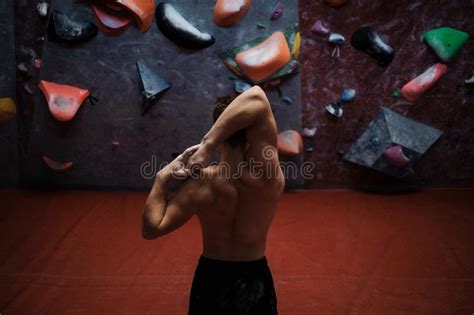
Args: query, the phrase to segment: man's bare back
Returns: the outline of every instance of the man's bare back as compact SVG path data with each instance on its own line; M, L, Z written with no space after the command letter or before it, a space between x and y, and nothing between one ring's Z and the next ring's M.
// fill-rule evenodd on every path
M273 181L256 178L250 174L248 169L244 169L240 177L236 179L218 178L223 172L221 166L217 165L205 169L206 180L198 181L197 193L202 189L204 194L209 193L213 203L207 208L199 209L196 213L201 223L203 239L203 255L210 258L237 261L255 260L264 257L267 234L276 210L276 201L284 186L283 176Z
M190 313L236 311L240 314L247 310L261 314L276 314L276 297L270 270L268 268L265 256L267 234L276 211L277 200L284 187L284 178L279 163L276 146L277 142L277 129L270 105L262 89L255 86L239 96L214 117L216 121L204 138L201 144L189 148L158 173L143 212L142 234L145 239L153 239L167 234L183 225L195 214L199 218L202 230L203 242L203 252L195 274L190 302ZM186 179L173 197L168 198L167 183L178 176ZM219 164L211 164L212 157L215 152L219 152Z

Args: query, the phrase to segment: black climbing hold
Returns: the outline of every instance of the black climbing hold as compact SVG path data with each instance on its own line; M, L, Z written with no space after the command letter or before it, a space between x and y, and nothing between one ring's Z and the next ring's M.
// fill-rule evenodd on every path
M48 28L48 39L52 41L60 41L70 43L74 43L86 41L96 36L98 32L97 27L92 23L88 21L81 20L81 21L72 19L71 17L66 14L62 12L57 10L53 10L49 21Z
M206 48L214 44L215 40L210 34L200 31L193 25L189 22L179 13L176 10L171 4L162 2L158 6L155 13L155 17L157 25L161 32L170 40L181 47L194 50Z
M342 117L343 113L343 109L342 105L337 102L332 102L334 103L331 103L325 107L326 111L333 116L337 117L338 118Z
M137 60L137 67L139 74L140 78L140 82L142 89L142 93L144 97L143 102L143 114L153 105L157 102L159 95L167 90L171 87L170 83L166 81L144 64L142 60Z
M389 65L392 61L395 55L394 49L384 42L375 30L371 27L362 27L353 33L351 40L351 45L358 50L366 53L370 56L377 60L378 65L384 67Z

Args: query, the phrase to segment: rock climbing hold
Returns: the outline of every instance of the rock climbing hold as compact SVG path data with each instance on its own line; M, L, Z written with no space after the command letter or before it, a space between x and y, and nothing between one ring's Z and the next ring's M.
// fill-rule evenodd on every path
M278 134L277 139L277 149L280 154L290 156L294 156L298 155L302 152L303 148L303 142L301 136L297 131L293 130L287 130Z
M271 80L266 83L267 84L272 87L278 87L281 83L281 82L280 78L275 79Z
M424 34L424 39L427 43L435 52L441 60L445 62L449 62L453 60L468 40L469 36L467 33L458 30L453 28L447 27L443 27L429 31Z
M445 74L447 70L447 66L441 63L437 63L415 78L403 86L401 91L403 95L406 99L410 101L414 101L422 95L429 89Z
M309 138L314 137L317 131L317 128L313 127L311 128L304 128L302 132L302 136L304 137L308 137Z
M51 169L55 171L64 171L71 168L73 166L73 162L61 162L51 159L48 157L44 155L43 154L42 158L46 165Z
M395 55L394 49L384 42L377 32L371 27L362 27L354 32L351 38L351 44L354 48L367 54L377 60L378 65L384 67L389 65L392 61Z
M227 68L236 76L243 78L244 80L253 84L262 84L271 80L283 77L291 73L298 72L300 68L297 60L299 52L299 35L297 23L285 28L280 31L275 32L270 35L264 35L247 41L235 47L224 50L219 53L219 57ZM294 53L288 53L291 48Z
M199 31L197 28L188 21L169 3L161 2L157 7L155 15L157 25L161 32L170 40L181 47L194 50L206 48L214 44L215 40L210 34Z
M355 98L356 94L356 90L354 89L345 89L342 94L341 93L340 100L343 102L349 102L353 100Z
M472 74L471 77L465 80L464 83L467 87L473 87L474 85L474 74Z
M301 38L300 32L297 32L295 35L294 39L294 43L292 51L292 56L296 59L300 58L299 57L300 48Z
M251 88L252 86L246 82L239 80L235 80L234 85L234 90L235 92L240 94L247 90Z
M252 2L251 0L217 0L214 9L213 19L216 25L222 27L227 27L232 25L238 22L247 12Z
M33 95L33 91L29 83L30 82L26 82L24 86L24 89L28 94Z
M410 159L404 154L402 146L398 145L395 145L385 150L383 154L386 160L392 165L396 167L402 167L406 165L410 162Z
M154 0L114 0L114 2L130 12L133 16L141 32L145 32L151 27L153 18L154 6Z
M266 27L266 25L260 22L259 22L256 24L257 28L261 29L265 29Z
M258 45L247 50L245 50L237 54L235 58L237 64L248 77L254 82L260 81L268 77L288 63L290 60L291 56L287 41L284 34L278 30Z
M338 118L342 117L343 113L343 109L342 105L336 102L333 102L325 107L326 111L333 116L337 117Z
M117 36L121 34L126 31L133 21L132 17L128 15L128 13L121 11L117 11L116 7L108 8L109 3L104 3L102 6L101 3L93 3L91 7L95 17L97 26L105 35L110 36Z
M299 62L296 60L291 60L289 64L290 67L289 72L289 73L293 73L298 71L299 66Z
M347 3L347 0L325 0L325 3L333 7L340 7Z
M92 23L88 21L78 21L74 20L64 13L53 9L49 22L48 27L48 36L49 40L56 41L61 41L69 43L75 43L89 40L97 35L98 30L96 26Z
M139 74L140 80L140 84L142 89L143 99L142 113L145 113L151 106L155 104L158 100L159 95L166 91L171 87L170 83L163 79L156 73L146 66L142 60L137 60L137 67Z
M89 91L85 89L81 89L73 86L60 84L41 80L39 86L40 89L43 93L47 101L51 113L57 120L65 122L71 120L75 115L84 101L89 95Z
M394 98L402 96L401 95L401 93L399 89L394 89L393 91L392 89L391 96L391 97L395 97Z
M304 150L309 153L313 152L314 151L314 147L312 145L308 144L307 144L305 145L304 146Z
M382 107L377 116L369 125L363 133L354 143L350 149L344 156L344 160L375 169L390 175L399 177L404 176L416 160L424 154L435 141L442 135L441 131L408 118L392 111L386 108ZM395 146L400 146L403 150L397 148L391 149ZM409 158L408 162L400 153ZM374 139L377 139L377 145L374 145ZM399 167L392 167L395 165L404 165Z
M30 78L32 75L30 71L28 69L24 63L21 63L17 65L17 69L20 74L26 78Z
M311 32L321 36L326 36L331 32L327 23L321 20L316 20L312 27L311 28Z
M45 17L47 16L48 12L48 3L46 2L39 2L36 7L38 12L40 16Z
M34 60L34 66L36 69L40 69L41 67L41 60L37 58Z
M380 139L378 137L374 137L370 139L370 141L372 145L372 146L376 147L380 145Z
M284 96L282 99L284 103L288 104L289 105L293 104L292 103L292 98L289 96Z
M340 46L345 43L345 38L343 35L336 33L331 33L328 39L328 42L335 46L331 55L331 57L339 57L340 55L340 50L339 46Z
M16 105L12 98L8 97L4 98L0 98L0 123L5 123L9 121L15 117L16 115Z
M284 6L280 1L275 7L271 16L270 20L275 20L279 18L283 15L284 10Z
M111 143L114 147L118 147L120 145L119 141L112 141L112 143Z
M330 43L334 45L341 45L345 43L345 37L341 34L335 33L331 33L328 39L329 43Z

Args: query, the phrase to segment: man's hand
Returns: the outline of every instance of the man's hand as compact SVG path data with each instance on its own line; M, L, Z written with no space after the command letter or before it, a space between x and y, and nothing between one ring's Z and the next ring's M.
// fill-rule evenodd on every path
M190 156L185 167L185 169L193 174L199 173L201 169L208 167L212 161L212 157L214 153L215 149L214 150L213 145L204 141L202 144L198 145L198 149Z
M172 162L167 165L161 170L158 172L157 176L165 182L173 178L176 179L185 179L190 175L189 171L186 166L189 162L190 157L199 149L200 145L198 144L188 148L181 154L175 158Z

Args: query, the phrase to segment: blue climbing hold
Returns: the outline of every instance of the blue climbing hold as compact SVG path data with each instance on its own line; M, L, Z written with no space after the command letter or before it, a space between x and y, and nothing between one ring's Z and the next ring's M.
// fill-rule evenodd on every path
M240 94L251 88L252 86L246 82L239 80L235 80L234 84L234 88L235 92Z
M380 139L377 137L373 137L373 139L372 137L370 141L372 145L372 146L376 147L380 145Z
M289 105L291 105L292 102L292 98L288 96L285 96L282 98L283 102L284 102Z
M355 98L356 94L356 90L354 89L345 89L341 95L340 98L341 101L345 102L349 102L353 100Z

